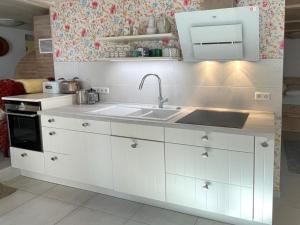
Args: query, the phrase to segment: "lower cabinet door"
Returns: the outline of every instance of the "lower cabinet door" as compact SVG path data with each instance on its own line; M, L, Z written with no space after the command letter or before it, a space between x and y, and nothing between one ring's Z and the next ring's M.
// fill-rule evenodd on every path
M76 169L75 179L82 183L86 183L92 185L106 188L111 189L113 188L112 167L112 157L110 141L110 136L106 135L97 134L89 133L82 133L82 137L84 141L84 149L76 149L72 154L72 164L74 169Z
M199 208L209 211L235 217L249 220L253 220L253 190L252 188L236 186L232 185L214 182L205 181L201 180L196 180L196 203Z
M45 170L47 175L54 177L63 178L63 179L74 180L74 179L76 175L75 169L72 165L72 163L71 156L69 155L62 154L49 152L45 152Z
M10 148L11 159L12 167L13 167L34 172L39 173L44 173L44 154L40 152L19 149L17 148Z
M234 217L249 220L253 220L253 189L251 188L243 187L232 185L215 182L211 182L188 177L181 176L169 174L167 174L166 181L166 200L171 203L182 205L198 209Z
M112 141L113 165L114 189L119 192L121 192L157 200L165 201L165 184L164 149L164 144L160 142L149 141L136 139L116 137L112 137Z

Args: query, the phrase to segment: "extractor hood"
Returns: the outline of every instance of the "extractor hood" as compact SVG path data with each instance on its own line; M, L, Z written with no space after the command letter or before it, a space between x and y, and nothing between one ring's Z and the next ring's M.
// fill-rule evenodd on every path
M184 61L196 62L208 60L218 60L222 61L231 60L240 60L255 61L259 60L259 8L255 6L248 6L246 7L242 7L222 9L199 11L176 13L175 17Z

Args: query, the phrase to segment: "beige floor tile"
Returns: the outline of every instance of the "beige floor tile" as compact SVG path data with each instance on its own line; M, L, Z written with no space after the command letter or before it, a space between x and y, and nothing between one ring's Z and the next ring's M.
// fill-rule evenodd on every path
M57 225L121 225L125 223L126 219L111 215L106 213L100 212L97 210L90 209L86 208L80 208L69 215L59 222Z
M50 189L50 190L43 194L43 196L50 198L56 199L61 201L77 205L81 205L86 202L94 196L96 195L96 193L80 189L69 187L61 185L58 185L53 188Z
M85 207L95 209L108 213L118 216L126 218L129 218L143 205L138 203L113 197L103 195L99 194L101 195L97 195L91 199L85 204L84 205Z
M196 223L197 217L177 212L164 209L145 205L137 211L137 212L132 218L132 220L152 225L193 225Z
M11 180L4 182L3 183L9 186L15 187L16 188L20 190L26 191L35 194L42 194L54 187L56 184L51 183L43 181L30 178L22 176L19 176Z
M55 200L42 197L38 197L26 203L12 211L0 217L0 224L3 225L53 225L64 217L76 208L76 206Z
M30 193L22 191L19 190L12 194L4 198L0 199L0 216L14 209L28 201L32 199L37 196Z

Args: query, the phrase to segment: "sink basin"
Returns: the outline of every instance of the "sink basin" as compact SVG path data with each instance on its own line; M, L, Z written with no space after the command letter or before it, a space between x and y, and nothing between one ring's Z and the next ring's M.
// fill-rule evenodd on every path
M163 109L147 107L130 106L126 106L118 105L117 106L113 106L97 110L91 111L89 113L100 115L109 116L123 117L134 118L152 120L168 120L173 117L179 113L180 113L180 109L171 108Z

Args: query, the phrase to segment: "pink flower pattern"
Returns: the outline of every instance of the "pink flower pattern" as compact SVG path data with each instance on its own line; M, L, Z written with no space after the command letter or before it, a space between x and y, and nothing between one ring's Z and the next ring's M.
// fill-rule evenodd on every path
M101 43L97 41L100 37L115 35L122 35L125 23L132 24L134 29L138 29L140 21L153 14L158 16L164 14L168 16L172 24L172 32L177 34L174 16L176 12L187 11L200 10L202 0L65 0L63 1L55 1L55 3L51 8L51 19L55 52L55 57L57 61L97 61L104 57L105 49L112 45L105 42ZM260 46L261 58L265 59L274 58L282 58L284 46L284 10L285 4L284 0L278 0L274 1L268 0L237 0L237 6L259 6L261 19L260 26ZM137 43L140 45L149 45L155 47L168 44L180 45L177 41L164 40L159 43Z

